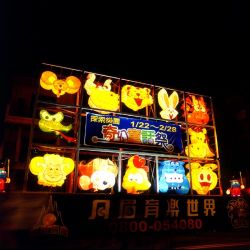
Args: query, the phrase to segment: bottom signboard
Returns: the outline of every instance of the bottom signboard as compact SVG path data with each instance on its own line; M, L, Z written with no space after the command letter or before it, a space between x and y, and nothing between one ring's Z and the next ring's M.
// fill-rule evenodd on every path
M28 194L5 194L0 196L1 204L0 210L2 215L0 222L2 230L28 230L36 234L56 234L66 237L73 237L80 238L89 234L101 234L106 233L110 234L123 233L155 233L175 231L212 230L226 230L230 228L248 228L250 223L249 216L249 199L244 197L197 196L158 196L154 195L142 196L121 196L69 194Z

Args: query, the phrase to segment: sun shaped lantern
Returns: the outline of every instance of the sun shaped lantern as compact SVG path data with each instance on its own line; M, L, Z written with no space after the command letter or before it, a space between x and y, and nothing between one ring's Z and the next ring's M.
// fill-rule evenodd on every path
M77 93L81 85L81 81L76 77L74 76L70 76L65 79L58 79L56 74L51 71L44 71L41 76L40 81L40 85L43 89L47 90L51 90L58 98L59 96L66 94L64 93L73 94Z
M40 185L54 187L63 185L67 175L71 173L74 169L75 164L73 160L72 159L67 157L63 157L57 154L46 154L43 156L38 156L31 159L29 166L31 173L38 176L38 184Z

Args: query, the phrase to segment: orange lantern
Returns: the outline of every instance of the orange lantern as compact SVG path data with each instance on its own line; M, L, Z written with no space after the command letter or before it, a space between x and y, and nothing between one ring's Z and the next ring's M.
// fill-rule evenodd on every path
M77 93L81 85L81 81L76 77L74 76L70 76L65 79L57 79L57 78L56 74L50 71L46 71L42 73L40 80L40 86L45 89L48 90L52 90L53 93L58 97L65 94L66 93L73 94Z

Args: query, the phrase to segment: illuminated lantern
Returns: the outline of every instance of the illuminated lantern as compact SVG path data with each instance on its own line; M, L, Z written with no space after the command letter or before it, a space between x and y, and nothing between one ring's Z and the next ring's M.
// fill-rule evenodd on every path
M38 176L38 184L40 185L54 187L58 186L62 186L65 180L67 175L71 173L74 169L74 162L71 158L63 157L57 154L46 154L43 156L39 156L32 158L30 163L29 166L31 173Z
M65 91L70 94L74 94L77 93L81 85L81 81L76 77L74 76L70 76L65 79L67 80L65 80L68 86L67 90Z
M52 213L48 213L44 215L42 219L42 224L47 227L48 226L50 226L54 225L57 219L55 215Z
M125 85L122 87L121 96L121 100L128 108L134 110L132 111L137 111L153 104L153 98L150 93L151 90L149 88L145 88L135 87L131 85Z
M198 97L198 98L193 95L189 95L191 96L191 100L190 97L188 97L186 99L186 109L187 121L191 123L195 123L200 125L204 125L208 123L209 121L209 117L207 108L203 97Z
M186 165L186 168L188 168L190 172L186 175L190 183L190 178L192 185L192 189L196 191L197 193L201 195L205 195L216 187L218 179L217 174L212 170L214 170L218 168L216 164L211 164L199 165L201 164L197 162L193 162L191 163Z
M158 102L162 110L160 113L160 115L163 119L172 120L178 115L178 111L176 110L176 106L177 106L179 102L179 98L177 93L175 90L169 97L166 90L162 88L158 93Z
M233 179L231 180L230 181L230 188L227 189L226 192L227 195L230 195L234 197L235 196L241 196L241 190L245 188L246 187L242 184L240 184L240 183L237 179Z
M123 175L122 187L126 190L128 194L139 194L147 190L151 187L151 183L149 182L147 174L149 171L149 167L145 165L146 161L145 159L137 155L130 157L128 161L127 167L124 177Z
M112 91L111 90L111 86L112 80L110 79L105 80L104 84L94 82L96 77L94 73L90 73L87 77L84 87L86 90L89 97L88 101L88 105L92 108L101 109L95 111L103 114L107 114L111 112L109 111L115 111L119 110L119 95ZM108 111L103 111L103 110L107 110Z
M57 79L57 78L56 74L50 71L46 71L42 73L40 80L40 86L45 89L47 90L51 90L53 88L53 84Z
M2 167L1 165L0 169L0 193L3 192L5 192L5 183L10 183L9 172L9 158L7 161L7 172L5 166L4 167L4 162L1 162Z
M179 194L186 194L189 192L190 186L189 182L185 174L184 164L186 164L184 162L180 161L172 161L169 160L165 161L161 161L159 164L158 173L159 171L159 191L164 193Z
M215 154L211 151L207 141L207 131L205 128L201 129L202 128L197 128L197 131L191 128L189 128L188 131L189 137L190 135L190 140L189 145L185 147L185 153L190 157L204 158L209 157L213 157L214 155Z
M95 191L93 192L106 190L111 188L115 185L116 181L116 177L118 173L118 168L116 164L115 163L108 159L95 158L95 159L86 164L82 162L79 163L78 168L79 177L78 180L78 187L82 190L92 190Z
M40 129L44 132L53 132L58 135L59 133L59 131L67 132L71 130L72 128L72 124L67 125L69 126L64 126L61 122L64 118L64 116L62 112L59 112L55 114L51 114L46 110L41 110L40 113L40 119L38 124Z
M74 76L70 76L65 79L57 79L57 78L56 74L50 71L46 71L42 73L40 80L40 86L45 89L48 90L52 90L53 93L58 97L65 94L66 93L70 94L74 94L77 93L81 85L81 81L76 77Z

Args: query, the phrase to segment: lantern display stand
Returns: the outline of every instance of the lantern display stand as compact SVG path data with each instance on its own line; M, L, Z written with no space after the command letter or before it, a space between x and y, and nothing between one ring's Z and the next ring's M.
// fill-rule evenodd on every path
M24 192L46 192L61 193L110 195L117 194L137 194L189 196L207 195L218 196L222 195L220 164L214 115L211 97L196 94L167 88L167 83L163 86L153 85L105 75L43 63L41 67L33 114L24 184ZM126 171L132 171L134 176L144 176L150 184L145 188L142 184L125 189L126 185L125 181ZM102 181L107 187L93 183L105 175L108 179ZM161 174L165 174L166 181L163 182ZM69 166L72 160L74 164L73 169Z

